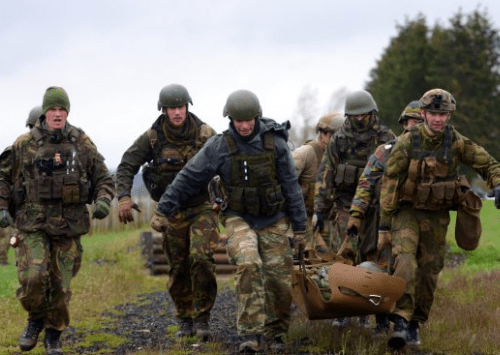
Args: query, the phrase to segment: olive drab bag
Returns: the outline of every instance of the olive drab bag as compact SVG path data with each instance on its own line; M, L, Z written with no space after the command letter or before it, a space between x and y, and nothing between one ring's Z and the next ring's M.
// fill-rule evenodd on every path
M457 244L461 249L468 250L475 250L478 246L480 237L482 232L482 228L480 218L480 211L482 207L482 201L472 190L465 176L460 176L457 182L456 190L457 204L457 213L455 231L455 239Z

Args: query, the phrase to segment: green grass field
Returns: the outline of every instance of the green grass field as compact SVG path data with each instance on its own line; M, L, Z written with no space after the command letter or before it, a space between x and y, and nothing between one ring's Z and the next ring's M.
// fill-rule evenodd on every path
M474 251L466 253L468 257L465 263L457 268L443 270L439 283L429 321L422 328L422 354L500 354L500 307L500 211L495 209L492 201L485 201L482 213L483 233L479 247ZM146 292L165 291L165 278L151 276L144 267L139 244L140 229L95 235L82 238L84 258L81 270L72 283L73 296L71 302L71 324L79 329L96 330L103 326L102 313L106 310L112 312L115 305L130 302L140 303L137 296ZM311 345L301 351L311 354L333 353L338 354L386 354L385 339L374 339L369 332L351 329L341 334L331 326L331 322L313 321L297 318L291 326L290 339L307 335L311 340ZM18 286L14 263L14 249L9 251L10 266L0 267L0 312L2 319L0 326L0 355L18 353L18 339L26 321L26 314L15 297L15 292ZM456 245L453 234L454 226L453 220L449 230L448 240L454 252L462 252ZM89 334L82 342L82 346L101 340ZM104 340L118 345L127 339L114 338ZM29 353L37 355L44 353L43 347L39 346ZM75 350L63 347L66 354L75 354ZM145 349L141 354L154 354ZM172 349L172 352L179 353L179 349Z

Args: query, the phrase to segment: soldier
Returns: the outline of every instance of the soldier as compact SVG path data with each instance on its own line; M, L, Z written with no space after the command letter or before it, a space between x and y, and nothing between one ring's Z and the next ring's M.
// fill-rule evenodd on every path
M317 139L307 141L300 147L293 152L293 156L295 163L298 177L305 203L308 220L308 230L312 228L311 220L314 210L314 200L315 184L318 171L324 152L331 137L342 126L344 119L339 113L331 112L321 117L316 127ZM326 223L320 234L316 234L315 237L309 236L305 239L312 241L312 245L316 250L324 253L331 248L332 239L330 233L331 225Z
M209 338L208 323L217 292L213 254L218 241L218 223L217 214L212 209L209 199L207 184L197 186L195 191L184 201L177 214L169 217L167 225L163 231L163 247L169 262L169 275L168 290L176 306L176 315L179 320L180 326L177 337L187 337L196 334L205 341ZM143 170L144 181L153 200L158 201L165 189L189 160L193 158L211 136L217 133L188 109L188 105L192 100L186 88L178 84L169 84L160 91L158 108L162 113L148 130L140 136L123 155L116 174L116 186L119 205L119 220L123 223L133 221L131 191L134 177L143 163L149 163Z
M102 157L91 140L82 130L71 125L67 121L70 105L69 99L64 89L59 87L48 87L43 98L43 116L31 131L22 135L0 155L0 228L14 224L18 231L16 261L20 286L16 294L23 307L28 313L28 323L20 338L21 351L28 351L35 347L40 332L45 328L44 344L48 355L62 355L60 336L69 323L69 301L71 297L70 282L79 270L82 258L82 248L80 237L89 231L90 223L89 213L86 204L94 202L92 217L100 220L109 214L110 203L114 196L114 184Z
M9 241L10 237L14 235L14 232L12 228L6 228L4 229L0 229L0 265L8 265L8 250L10 245ZM26 127L31 130L38 120L43 114L43 110L41 106L36 106L30 110L26 123Z
M493 189L496 207L500 209L500 164L481 147L459 133L448 123L452 114L456 108L456 101L450 93L442 89L433 89L426 92L420 99L421 109L424 124L415 126L399 138L388 159L382 179L380 204L381 210L378 244L379 249L391 241L395 267L394 275L403 278L406 283L405 294L398 300L393 316L394 330L389 339L389 346L395 349L403 347L408 339L414 339L418 336L419 324L427 320L432 304L439 274L444 265L447 227L450 221L449 211L455 203L459 191L458 164L462 163L469 166L484 178ZM417 288L420 293L420 309L417 314L415 306L415 295Z
M257 96L248 90L238 90L229 95L222 114L230 119L229 129L211 139L177 176L162 197L151 223L154 230L163 230L172 216L176 216L180 206L215 175L220 176L225 196L229 196L222 220L227 232L227 251L231 262L237 265L235 280L238 306L237 315L237 330L244 338L239 347L240 352L256 352L260 349L263 334L272 340L271 349L281 351L284 347L283 337L287 334L290 321L292 254L289 239L295 237L298 249L303 248L306 225L306 216L304 204L291 153L287 145L289 123L285 126L277 124L274 120L262 117L262 110Z
M28 117L26 121L26 127L30 130L34 127L39 120L40 118L43 114L43 110L42 106L34 106L30 111Z
M364 238L360 246L361 261L372 261L377 263L384 271L389 272L389 267L391 251L390 244L381 250L377 249L377 235L380 209L379 204L381 178L384 171L386 162L391 151L398 138L389 143L380 145L370 157L359 180L355 195L352 201L347 229L349 235L358 235L360 231L363 231ZM411 101L400 115L398 122L404 127L404 134L410 126L423 122L420 112L420 106L419 101ZM376 332L380 333L389 331L389 324L387 316L382 314L376 314ZM365 215L367 223L364 225Z
M328 206L328 197L333 190L333 207L335 216L334 225L334 234L340 239L336 245L344 244L345 248L341 254L355 265L359 262L357 238L347 238L347 225L349 217L349 210L355 193L359 178L370 156L378 145L391 141L396 137L387 127L382 124L377 116L378 108L371 94L361 89L347 96L345 106L346 119L340 130L333 136L328 145L320 166L316 183L316 191L314 203L313 229L323 229L325 216Z

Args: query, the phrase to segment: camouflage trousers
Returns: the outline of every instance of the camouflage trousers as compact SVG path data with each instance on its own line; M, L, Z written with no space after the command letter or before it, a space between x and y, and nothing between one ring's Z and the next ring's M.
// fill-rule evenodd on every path
M205 203L198 206L181 210L168 219L167 231L163 236L163 247L169 263L169 280L167 286L169 293L172 298L176 308L176 315L178 319L201 319L208 320L217 295L217 286L215 274L215 264L213 253L217 247L219 238L218 219L217 215L212 209L210 203Z
M399 315L407 320L416 320L423 323L428 319L433 302L439 274L443 268L446 249L446 243L445 239L450 219L448 211L433 211L415 210L410 207L403 207L394 215L392 223L392 231L393 247L392 252L395 260L394 275L403 278L406 283L405 291L402 297L397 301L394 313Z
M20 286L17 291L16 295L24 309L28 312L30 317L36 319L45 318L45 326L62 331L67 327L70 321L69 310L69 304L72 293L70 287L71 280L76 276L80 268L83 250L79 237L66 237L48 236L42 232L18 233L21 241L16 250L17 273Z
M0 264L4 264L4 265L8 263L8 250L10 245L9 242L10 238L12 235L12 229L9 227L5 228L0 228Z
M333 224L333 230L332 249L334 252L338 252L342 246L345 241L345 247L341 255L343 257L351 261L352 261L353 265L357 265L359 261L359 249L358 245L359 243L357 237L348 237L347 232L347 227L350 215L349 212L343 209L336 210L336 215ZM346 238L348 239L346 242Z
M237 297L237 328L240 335L263 334L274 336L284 336L288 331L290 322L291 290L292 255L289 239L293 234L288 218L283 218L271 225L259 230L253 230L240 216L230 216L225 219L225 226L227 230L227 252L231 262L237 266L235 278Z

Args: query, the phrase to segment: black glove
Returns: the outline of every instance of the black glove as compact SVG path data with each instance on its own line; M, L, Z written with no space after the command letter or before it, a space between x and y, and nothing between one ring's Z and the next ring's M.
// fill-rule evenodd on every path
M11 225L13 225L13 219L8 210L7 209L4 209L0 210L0 226L1 228L5 228Z
M324 212L318 211L319 212L315 212L312 218L312 221L313 231L318 231L316 230L322 231L324 227Z
M495 201L495 207L498 209L500 209L500 185L497 185L493 190L489 192L487 196L490 197L494 197Z

